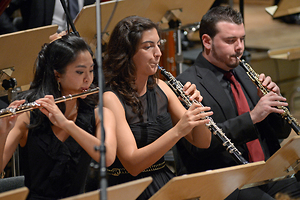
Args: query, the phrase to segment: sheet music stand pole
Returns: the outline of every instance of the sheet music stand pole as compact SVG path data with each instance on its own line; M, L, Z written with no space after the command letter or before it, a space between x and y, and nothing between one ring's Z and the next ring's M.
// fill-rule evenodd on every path
M99 194L101 200L106 200L107 198L107 188L106 169L106 165L105 154L106 150L105 143L105 132L103 124L103 100L102 95L103 87L102 82L103 84L102 77L102 58L101 53L102 55L101 30L101 17L100 4L100 0L96 0L96 15L97 41L96 58L98 66L98 74L99 94L99 107L98 105L99 110L98 112L100 120L101 126L101 141L99 149L100 153L100 169L99 167L100 173L100 185L101 191L100 196Z
M67 18L67 24L68 24L70 25L72 30L73 30L73 32L76 36L80 37L80 36L75 27L69 12L67 8L67 6L65 2L65 0L60 0L61 3Z

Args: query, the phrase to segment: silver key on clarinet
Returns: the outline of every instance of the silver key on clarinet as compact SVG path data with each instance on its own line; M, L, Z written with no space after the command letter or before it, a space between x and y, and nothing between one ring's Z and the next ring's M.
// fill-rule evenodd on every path
M248 162L242 157L241 153L234 145L226 136L223 132L221 128L218 127L211 117L205 117L205 119L209 119L209 123L205 124L209 129L217 138L222 144L229 153L238 164L247 164ZM180 96L183 100L186 106L190 107L193 103L197 103L203 106L201 103L195 100L194 101L190 101L189 96L185 95L184 91L183 90L183 86L181 82L177 80L176 79L170 72L168 72L162 67L158 65L158 67L161 71L162 75L166 78L168 82L167 81L168 84L176 95Z

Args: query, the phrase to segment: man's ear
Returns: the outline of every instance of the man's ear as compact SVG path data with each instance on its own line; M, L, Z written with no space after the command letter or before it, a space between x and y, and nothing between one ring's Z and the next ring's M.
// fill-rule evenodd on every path
M212 40L210 36L206 34L203 34L202 37L202 41L203 45L205 48L210 50L212 47Z

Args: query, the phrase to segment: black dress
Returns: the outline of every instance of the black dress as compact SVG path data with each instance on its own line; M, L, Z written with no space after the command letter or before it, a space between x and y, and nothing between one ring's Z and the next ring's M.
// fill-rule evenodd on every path
M127 121L132 131L139 149L153 142L166 132L173 126L172 124L171 117L167 110L168 106L168 101L166 96L161 89L156 85L153 90L148 89L146 93L140 97L143 107L143 122L141 122L138 116L132 112L131 106L124 104L119 95L119 98L122 103L125 110L126 116ZM135 180L150 176L153 178L153 181L146 189L138 198L140 200L148 199L154 194L165 184L172 178L174 177L174 175L165 164L163 156L153 165L145 170L137 176L132 176L126 171L121 163L117 157L115 161L108 169L108 182L110 186ZM116 170L114 169L119 169L120 171L116 173L112 174Z
M70 136L63 143L54 135L49 122L42 125L29 131L26 145L20 149L21 155L21 166L25 176L25 185L30 191L29 195L27 199L58 199L79 194L84 192L84 186L91 158L81 146ZM79 103L78 115L75 124L94 136L95 130L95 122L94 107L86 105L80 98ZM30 121L35 120L34 112L30 116Z

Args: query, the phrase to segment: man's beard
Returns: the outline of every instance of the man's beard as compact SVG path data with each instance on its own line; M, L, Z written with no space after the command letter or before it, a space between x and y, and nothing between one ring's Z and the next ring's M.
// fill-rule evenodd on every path
M232 69L233 69L238 66L239 62L238 61L232 64L228 64L228 62L225 62L227 61L223 59L216 53L214 44L212 44L212 50L211 48L212 55L216 60L224 64L228 67ZM233 56L236 57L238 56L232 55L233 58Z

